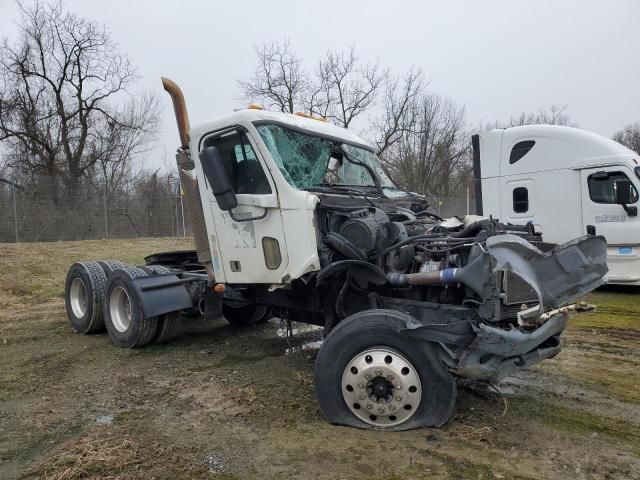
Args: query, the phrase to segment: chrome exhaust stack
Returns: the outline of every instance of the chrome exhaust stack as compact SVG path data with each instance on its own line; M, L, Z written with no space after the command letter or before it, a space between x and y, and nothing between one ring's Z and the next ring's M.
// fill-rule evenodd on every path
M161 77L163 88L168 92L171 97L173 105L181 143L181 149L188 150L190 124L185 101L183 93L177 84L173 81L165 77Z
M176 158L181 184L181 193L185 198L184 206L190 221L196 249L199 261L206 265L210 281L215 281L211 264L211 257L205 221L198 184L195 172L195 165L189 151L189 137L190 124L183 93L175 82L165 77L161 77L163 87L171 97L174 109L181 145L176 154Z

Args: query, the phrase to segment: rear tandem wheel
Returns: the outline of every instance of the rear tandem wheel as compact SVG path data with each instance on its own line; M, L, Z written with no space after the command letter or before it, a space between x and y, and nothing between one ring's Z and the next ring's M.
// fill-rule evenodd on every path
M158 317L145 318L141 302L136 291L131 284L133 279L148 275L145 271L137 267L123 267L111 273L106 287L104 306L104 319L108 333L112 341L116 346L130 348L143 347L152 342L157 333L158 327Z
M98 262L78 262L73 264L68 271L65 283L65 305L68 318L72 327L75 332L87 334L103 331L105 326L103 318L103 302L107 278L105 273Z

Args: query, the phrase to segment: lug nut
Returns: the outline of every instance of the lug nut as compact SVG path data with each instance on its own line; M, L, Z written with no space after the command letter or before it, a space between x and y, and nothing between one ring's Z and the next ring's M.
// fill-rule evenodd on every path
M393 381L395 377L393 374L389 374L388 373L387 378L389 381Z
M389 407L388 407L390 411L394 411L396 407L393 405L389 405Z
M359 381L358 386L360 389L364 389L365 388L365 384L364 382L360 382Z
M401 389L402 387L402 386L400 382L396 382L395 381L394 386L397 389Z
M378 409L378 413L380 414L384 414L385 411L384 407L379 407Z
M382 370L380 369L376 369L375 372L377 376L381 376L382 374Z
M373 405L374 404L370 403L368 404L367 404L366 408L369 410L373 409Z
M396 401L402 401L402 396L400 395L396 395L395 398Z
M367 374L364 375L364 376L366 380L370 380L371 379L371 375L367 373Z
M364 394L360 394L359 397L360 400L364 400L366 397L366 395Z

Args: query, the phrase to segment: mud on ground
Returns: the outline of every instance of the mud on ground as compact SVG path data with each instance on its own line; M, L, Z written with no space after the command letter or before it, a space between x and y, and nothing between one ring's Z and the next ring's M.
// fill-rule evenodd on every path
M65 318L62 291L67 265L78 259L116 258L137 263L150 252L191 247L191 242L173 239L120 240L0 246L0 478L153 478L272 479L289 478L338 479L413 479L640 478L640 392L638 372L640 361L640 292L600 291L589 298L599 309L574 317L565 336L565 350L557 357L504 382L495 391L474 385L460 385L456 412L446 427L390 434L330 426L321 417L314 398L312 372L316 351L299 347L320 338L320 331L296 324L297 334L288 342L275 320L252 330L234 331L222 319L212 324L194 320L177 342L136 351L114 348L106 335L85 336L72 333Z

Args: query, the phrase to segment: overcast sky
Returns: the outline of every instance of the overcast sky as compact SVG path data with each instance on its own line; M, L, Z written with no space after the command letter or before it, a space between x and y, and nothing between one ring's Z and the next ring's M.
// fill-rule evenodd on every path
M567 105L567 114L582 128L609 136L628 123L640 121L640 0L490 1L337 1L307 2L299 0L215 2L211 1L111 0L66 0L67 9L105 23L138 68L141 89L157 92L165 103L164 120L157 150L144 163L153 166L166 148L171 160L178 140L169 97L163 94L159 78L162 74L176 80L184 91L193 125L243 106L235 80L250 76L255 65L253 45L288 38L309 69L328 48L347 48L354 43L359 58L375 60L399 74L414 65L423 69L430 82L430 89L465 105L470 124L506 119L519 113L553 105ZM13 22L18 10L14 0L0 0L0 35L16 38Z

